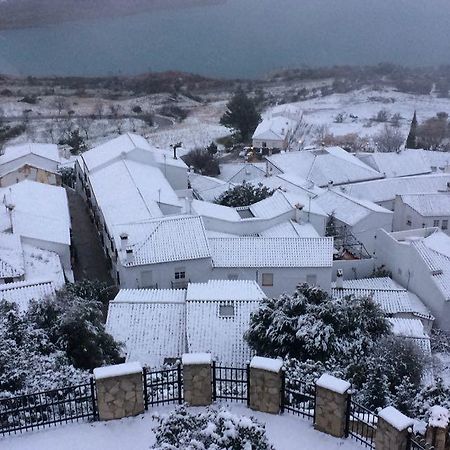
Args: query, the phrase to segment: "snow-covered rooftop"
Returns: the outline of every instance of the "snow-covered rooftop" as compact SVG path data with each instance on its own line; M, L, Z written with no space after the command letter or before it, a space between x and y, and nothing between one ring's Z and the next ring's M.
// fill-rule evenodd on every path
M422 153L411 149L407 149L399 152L379 152L357 155L361 160L388 178L410 176L431 173L431 167L429 162Z
M4 203L13 206L12 219L14 233L20 236L34 239L70 245L70 232L71 224L66 191L63 188L26 180L0 190L0 197ZM10 214L4 206L0 212L0 232L10 229Z
M214 267L332 267L333 238L272 238L250 237L242 237L240 238L210 238L209 243Z
M282 238L287 237L300 237L304 238L311 237L321 237L310 223L302 223L300 224L291 220L272 227L267 229L259 234L260 238L261 237L273 238L278 237Z
M253 135L252 139L272 141L270 140L284 140L290 132L291 133L297 124L297 122L287 117L281 116L276 116L263 119L259 124L256 129Z
M258 301L267 297L255 281L247 280L210 280L205 283L189 283L186 296L186 301Z
M353 184L337 187L336 189L354 197L363 198L378 203L395 199L396 195L411 194L434 193L447 190L447 185L450 181L450 174L434 174L428 175L399 178L390 178L379 180Z
M201 218L197 216L180 216L168 217L158 220L149 221L145 223L135 225L131 224L117 227L119 233L126 232L132 235L133 227L139 227L139 232L140 236L145 236L140 242L134 243L127 248L133 252L133 258L131 262L125 263L128 266L152 264L175 261L183 261L210 257L210 252L203 222ZM120 254L122 258L126 258L122 250Z
M10 146L6 146L3 151L3 153L0 157L0 166L6 163L13 161L17 159L31 154L59 163L61 159L59 153L57 145L53 144L26 143L18 145Z
M113 301L120 303L184 303L186 298L186 291L181 289L121 289L116 296Z
M49 296L54 295L56 291L55 286L52 281L44 280L34 280L32 281L23 281L5 284L0 284L0 299L17 304L17 305L21 311L26 311L31 300L39 301Z
M265 173L265 163L225 163L220 165L220 173L217 178L225 182L237 183L238 184L242 183L244 180L248 182L252 180L264 177Z
M386 277L380 278L368 278L356 280L344 280L342 289L337 288L335 283L332 284L332 295L337 298L341 298L351 295L356 299L370 297L375 303L379 305L386 314L392 315L404 313L408 313L432 320L434 319L430 312L417 296L403 288L390 278Z
M128 361L140 361L142 364L157 368L161 367L167 358L179 358L186 350L185 330L186 326L185 322L186 318L185 303L179 302L170 303L166 302L146 301L139 300L135 302L129 301L121 301L117 300L110 301L106 326L107 331L119 342L124 343Z
M329 215L333 214L338 220L348 225L353 226L373 213L379 213L384 214L387 216L393 216L392 212L379 206L375 203L365 200L352 197L341 192L328 189L312 200L312 203L315 203Z
M294 208L281 191L276 191L273 195L267 198L252 205L250 205L249 209L255 217L260 218L266 219L271 218L282 215L286 213L293 212Z
M425 217L450 216L450 191L443 193L412 194L407 194L401 195L402 202L410 207L421 215Z
M383 178L383 175L365 164L353 155L338 147L331 147L317 150L310 150L282 153L268 157L267 158L272 164L284 173L291 173L310 181L319 186L327 186L331 181L335 185Z
M192 206L193 212L203 217L214 218L226 221L232 221L237 222L241 220L239 213L237 212L235 208L220 205L206 201L196 200L192 200Z

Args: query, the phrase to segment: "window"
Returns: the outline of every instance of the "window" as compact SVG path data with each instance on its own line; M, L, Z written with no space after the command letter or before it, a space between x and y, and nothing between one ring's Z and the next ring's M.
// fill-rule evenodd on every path
M262 286L273 286L273 274L271 273L263 273L262 276Z
M175 280L183 280L187 277L186 276L185 268L175 268L175 274L174 276Z
M230 304L222 304L220 305L219 306L219 317L226 318L233 317L235 316L235 312L234 305Z
M262 142L262 147L265 148L267 147L267 143L266 142Z
M433 227L439 227L440 223L440 220L439 219L435 219L433 222Z
M447 230L448 228L448 219L444 219L446 220L442 220L442 230Z
M148 271L142 271L141 274L141 287L143 288L147 288L154 287L153 278L153 274L151 270L146 270Z
M228 280L238 280L238 274L228 274Z
M5 284L13 283L14 281L14 279L10 277L8 277L4 279Z
M306 282L307 284L312 286L317 284L317 276L315 274L311 274L306 276Z

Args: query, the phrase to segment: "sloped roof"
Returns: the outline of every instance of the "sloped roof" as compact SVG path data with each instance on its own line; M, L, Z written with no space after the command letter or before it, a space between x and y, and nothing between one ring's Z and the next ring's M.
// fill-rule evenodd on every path
M252 301L265 299L267 297L255 281L245 280L210 280L206 283L190 283L187 290L186 299L188 301Z
M70 245L70 233L71 223L66 192L64 188L26 180L0 190L0 199L5 203L14 205L12 216L14 233L18 235L35 239L66 244ZM9 220L8 213L5 208L0 213L3 217L0 222L3 231L9 227Z
M327 186L330 181L336 185L383 178L384 176L369 166L365 164L353 155L338 147L330 147L325 149L315 150L307 150L277 154L266 158L283 173L292 173L314 183L319 186Z
M273 195L252 205L249 206L250 211L252 212L255 217L262 218L271 218L290 212L295 211L293 207L283 194L282 192L276 191Z
M333 214L337 219L346 224L352 226L356 224L361 220L373 213L380 213L392 216L392 212L369 201L352 197L341 192L328 189L313 199L312 202L316 204L329 215Z
M237 222L241 220L241 218L235 208L230 207L217 204L205 201L197 200L193 200L192 204L192 208L199 216L221 219L221 220Z
M418 319L390 318L388 319L392 326L392 331L395 335L403 337L412 339L417 345L426 355L431 356L431 341L429 336L425 333L424 328L422 322Z
M407 149L400 152L378 152L359 155L360 159L382 174L389 178L394 177L401 177L431 173L431 167L429 161L421 154L423 153L411 149Z
M106 329L118 342L125 343L126 361L137 361L154 368L159 368L163 365L165 358L179 358L186 350L185 328L186 330L186 315L185 304L180 302L164 303L148 301L142 302L118 301L114 299L109 305Z
M424 217L443 216L450 216L450 191L444 193L413 194L407 194L400 196L403 202Z
M96 199L109 226L124 222L124 218L129 222L137 222L163 216L159 204L168 204L181 209L180 201L159 168L127 160L118 160L92 174L89 179Z
M241 368L254 354L244 339L244 334L249 328L251 314L259 308L259 301L189 301L186 306L187 312L187 340L189 352L210 352L217 363ZM230 317L219 317L219 309L221 305L234 306L234 315Z
M435 174L410 177L396 178L390 178L341 186L336 189L354 197L363 198L377 203L395 199L396 195L430 193L434 193L447 189L447 185L450 181L450 174Z
M209 243L214 267L332 267L333 238L274 238L252 237L241 237L239 238L210 238Z
M26 311L31 300L39 301L56 293L56 289L52 281L45 280L34 280L30 281L23 281L7 284L0 285L0 299L17 304L21 311Z
M262 120L257 127L253 135L252 139L275 140L284 140L289 132L293 130L296 125L295 121L287 117L278 116L267 118Z
M32 154L36 155L49 160L59 163L60 161L60 157L57 145L53 144L30 143L21 144L12 146L8 146L4 148L3 153L0 157L0 166L6 163L10 162L27 155Z
M220 173L217 178L226 182L241 183L243 180L248 181L263 177L265 174L265 163L225 163L220 165Z
M140 225L146 232L146 236L144 240L128 247L133 250L133 262L124 264L128 266L141 265L206 258L210 258L210 252L206 235L202 219L197 216L176 216L148 222ZM123 230L126 231L125 225Z
M114 300L115 302L128 303L184 303L186 298L186 291L181 289L120 289Z
M291 220L269 228L264 231L259 233L260 237L274 238L278 237L282 238L287 237L300 237L304 238L311 237L321 237L310 223L302 223L300 224Z
M15 278L23 276L25 272L23 251L19 236L13 234L0 232L0 278Z

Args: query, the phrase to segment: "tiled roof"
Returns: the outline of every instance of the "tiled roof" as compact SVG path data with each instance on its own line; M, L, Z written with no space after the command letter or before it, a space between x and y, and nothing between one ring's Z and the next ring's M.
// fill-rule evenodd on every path
M46 297L54 295L56 291L54 284L50 281L43 281L36 280L32 281L24 281L0 285L0 299L10 302L16 303L21 311L25 311L28 307L31 300L39 301L44 299Z
M206 283L190 283L187 290L186 299L188 301L219 301L230 301L234 300L239 301L244 301L261 300L267 297L255 281L245 280L210 280Z
M392 200L398 195L424 193L435 193L441 190L446 190L448 181L450 183L450 174L435 174L431 175L416 176L399 178L391 178L341 186L335 190L343 191L348 194L359 198L363 198L377 203Z
M52 144L26 143L24 144L9 146L5 147L3 154L4 155L0 155L0 165L1 165L27 155L32 154L39 156L46 159L51 160L55 162L60 162L60 158L58 148L56 144Z
M215 360L220 364L228 365L236 367L241 367L252 358L253 353L244 339L244 333L249 329L250 317L251 313L257 310L259 306L259 302L255 301L214 302L208 301L189 301L186 306L187 310L187 339L189 352L210 352ZM234 315L231 317L219 317L220 305L234 306Z
M165 358L179 358L186 350L185 329L186 323L185 303L166 303L140 302L132 303L128 302L110 301L106 327L107 331L118 341L124 343L128 361L138 361L150 367L159 368L164 362Z
M259 234L260 237L268 237L273 238L278 237L282 238L287 237L321 237L310 223L299 223L292 221L288 221L280 224L267 229Z
M402 201L422 216L450 216L450 191L444 193L411 194L406 194L401 196Z
M432 172L430 164L422 154L422 153L415 150L408 149L400 152L378 152L360 155L360 159L379 172L383 174L387 177L400 177L424 174Z
M272 218L289 212L293 212L294 208L286 198L282 192L276 192L271 196L248 207L255 217L260 218Z
M186 291L179 289L121 289L114 299L115 302L128 303L184 303L186 298Z
M246 237L244 238L210 238L209 243L214 267L332 267L333 238L278 238Z
M388 319L392 326L392 331L395 335L407 338L411 338L426 355L431 356L431 344L430 337L425 333L422 322L418 319L390 318Z
M311 181L320 186L326 186L331 180L335 185L340 184L383 178L383 175L365 164L353 155L338 147L331 147L329 148L309 151L309 150L277 154L267 158L273 165L285 173L291 173Z
M131 266L162 263L165 262L190 260L210 257L210 252L206 235L202 219L197 216L177 216L149 222L144 225L148 227L148 233L146 238L141 242L128 247L133 250L133 262L125 265Z
M417 296L403 288L390 278L384 277L382 278L368 278L356 280L345 280L343 283L343 289L336 288L334 282L332 288L332 295L337 298L341 298L350 295L356 299L370 297L377 304L381 307L386 314L393 315L401 313L409 313L432 320L435 320L429 311Z

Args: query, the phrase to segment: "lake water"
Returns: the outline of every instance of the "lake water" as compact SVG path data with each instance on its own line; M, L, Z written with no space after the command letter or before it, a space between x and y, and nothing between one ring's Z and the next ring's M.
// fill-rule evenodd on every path
M0 73L31 75L89 75L136 74L148 71L179 70L213 76L230 77L256 77L276 69L306 65L319 66L338 64L375 64L381 62L391 62L407 65L427 65L450 64L450 0L227 0L224 4L186 9L150 12L133 16L68 23L40 28L0 31Z

